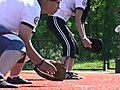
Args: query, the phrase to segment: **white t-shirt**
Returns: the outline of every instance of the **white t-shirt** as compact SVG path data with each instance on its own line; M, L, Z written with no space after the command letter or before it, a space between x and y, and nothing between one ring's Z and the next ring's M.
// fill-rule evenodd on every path
M1 25L14 32L19 33L19 24L20 26L21 22L24 22L34 27L35 28L37 26L40 16L41 9L39 4L38 4L37 0L0 0L0 25Z
M69 21L68 20L70 17L75 15L75 9L78 8L85 10L83 9L85 9L87 4L87 0L62 0L59 5L59 9L57 11L53 16L56 16L61 18L65 21Z
M120 33L120 25L118 25L115 29L116 34L117 33Z

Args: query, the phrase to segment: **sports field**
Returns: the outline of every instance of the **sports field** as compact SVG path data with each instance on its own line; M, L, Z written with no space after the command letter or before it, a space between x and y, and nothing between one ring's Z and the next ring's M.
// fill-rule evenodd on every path
M19 88L15 89L14 88L6 89L0 88L0 90L120 90L120 74L118 73L114 73L114 71L106 72L79 72L79 76L80 75L84 76L84 79L78 80L72 80L56 81L50 81L38 76L36 73L31 71L32 72L22 72L21 75L23 77L26 79L33 81L33 84L23 85L19 85Z

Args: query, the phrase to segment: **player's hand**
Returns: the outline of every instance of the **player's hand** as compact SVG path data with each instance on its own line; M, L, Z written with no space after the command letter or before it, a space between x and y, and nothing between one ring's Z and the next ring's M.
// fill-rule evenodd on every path
M82 42L85 48L93 48L91 46L92 42L86 37L82 39Z
M57 71L56 67L51 63L56 61L50 60L43 60L45 61L41 64L40 68L41 70L50 74L55 74L56 70Z
M35 65L34 69L37 74L42 77L49 80L56 81L63 81L65 78L66 73L66 69L65 65L60 62L51 60L48 61L48 62L53 64L57 69L57 70L54 74L41 70L41 67L40 67L43 63L44 61L43 61L39 64ZM44 64L45 64L46 63L44 63Z

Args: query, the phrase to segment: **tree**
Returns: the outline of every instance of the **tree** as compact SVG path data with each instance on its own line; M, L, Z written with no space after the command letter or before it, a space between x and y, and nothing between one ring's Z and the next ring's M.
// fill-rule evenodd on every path
M94 54L90 52L87 52L83 46L80 40L79 34L77 30L74 18L73 16L67 23L71 30L75 35L75 37L79 43L80 49L80 55L82 59L86 59L86 56L89 60L91 58L95 58L95 59L99 57L100 58L105 59L109 59L114 58L119 55L119 51L117 47L119 43L116 41L119 39L117 34L114 31L115 27L119 24L120 19L120 15L115 13L115 8L117 8L120 4L120 0L93 0L92 3L92 7L90 11L89 15L86 20L85 24L87 35L92 36L90 37L100 38L102 39L104 43L104 47L103 51L99 54ZM34 38L35 40L36 38L43 39L56 39L54 35L48 30L46 25L47 15L46 16L45 14L41 16L41 19L37 28L37 33L35 33ZM52 41L48 41L49 44ZM57 44L59 44L58 42ZM59 46L60 48L60 45Z

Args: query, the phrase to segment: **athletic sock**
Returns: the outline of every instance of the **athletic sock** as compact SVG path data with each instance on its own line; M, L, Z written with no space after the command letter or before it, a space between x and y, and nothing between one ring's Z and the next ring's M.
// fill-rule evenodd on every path
M20 76L18 75L10 75L9 77L12 79Z

